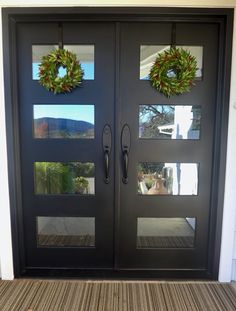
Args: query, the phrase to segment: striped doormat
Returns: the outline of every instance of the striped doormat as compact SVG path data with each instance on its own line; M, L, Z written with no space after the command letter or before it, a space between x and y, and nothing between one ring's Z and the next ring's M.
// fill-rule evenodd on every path
M148 282L110 281L45 281L18 280L14 281L0 281L0 310L3 311L160 311L222 311L236 311L236 284L223 284L215 282L160 282L152 281Z

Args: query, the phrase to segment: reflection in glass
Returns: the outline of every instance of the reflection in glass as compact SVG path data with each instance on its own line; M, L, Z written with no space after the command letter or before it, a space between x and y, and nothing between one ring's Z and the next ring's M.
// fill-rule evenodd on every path
M140 79L143 80L149 80L148 76L151 68L157 57L159 53L164 52L162 51L167 50L171 47L170 46L162 45L141 45L140 50ZM182 48L189 51L192 55L196 57L197 63L197 67L198 69L196 75L196 79L201 79L203 74L202 75L203 61L203 47L201 46L177 46L178 48Z
M45 247L95 247L95 217L47 217L41 216L37 218L37 226L38 242L38 246Z
M64 48L77 55L77 60L79 60L80 61L82 69L84 70L84 75L83 79L88 80L94 80L94 45L64 45Z
M94 80L94 45L64 45L65 49L76 54L77 58L80 62L81 66L84 71L84 75L83 79L88 80ZM38 68L40 63L41 63L42 57L48 54L53 50L58 49L58 45L33 45L32 48L32 72L33 80L38 80L39 78L38 74L39 72Z
M35 194L41 194L45 195L56 194L70 194L91 195L95 194L95 168L94 163L86 162L87 163L77 162L34 162L35 180Z
M94 138L94 105L34 105L34 138L75 138Z
M38 80L39 78L39 64L41 63L42 59L42 57L48 54L52 51L58 49L58 45L33 45L32 48L32 79L34 80Z
M196 220L195 218L137 218L137 248L190 248L194 247L195 234Z
M198 195L198 163L180 163L144 162L140 162L138 166L138 193L142 195Z
M200 139L201 111L201 106L197 105L192 106L188 105L183 106L165 105L139 105L139 138L166 139Z

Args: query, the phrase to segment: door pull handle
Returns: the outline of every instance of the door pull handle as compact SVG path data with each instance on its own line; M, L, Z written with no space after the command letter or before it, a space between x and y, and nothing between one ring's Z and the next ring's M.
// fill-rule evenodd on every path
M110 180L110 159L112 140L111 127L107 124L106 124L103 129L102 142L103 146L104 160L104 170L105 172L104 181L107 185L108 184Z
M123 176L122 180L124 184L127 184L128 182L128 171L129 159L129 155L131 140L130 129L128 125L126 124L125 124L122 129L121 138L121 145L123 160Z
M128 151L126 150L124 151L123 152L123 156L124 168L123 179L123 183L127 184L128 182Z
M106 149L104 153L104 157L105 173L105 178L104 180L107 185L109 182L109 151L107 150Z

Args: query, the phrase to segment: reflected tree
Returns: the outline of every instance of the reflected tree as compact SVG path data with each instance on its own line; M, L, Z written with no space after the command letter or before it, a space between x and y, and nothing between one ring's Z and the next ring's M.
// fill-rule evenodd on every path
M88 193L88 182L85 178L94 177L95 171L93 163L69 162L70 163L56 162L35 162L35 192L38 194L57 194Z
M162 172L163 166L164 168L164 163L156 162L158 163L152 162L142 162L138 164L138 171L143 173L144 174L160 175Z
M174 123L174 106L166 105L140 105L139 116L140 124L139 124L141 132L141 137L146 138L153 138L151 137L160 138L168 138L168 134L161 133L158 127L164 125L169 125ZM171 128L170 130L169 129L170 133L172 132ZM169 130L164 130L167 131Z

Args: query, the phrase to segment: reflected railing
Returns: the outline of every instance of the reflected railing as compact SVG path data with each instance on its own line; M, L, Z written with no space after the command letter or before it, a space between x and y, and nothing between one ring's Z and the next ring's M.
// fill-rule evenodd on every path
M201 119L201 106L197 105L192 106L190 105L141 105L139 107L139 138L146 139L164 139L169 140L178 139L195 140L200 139Z

